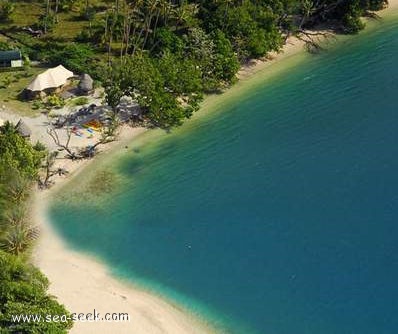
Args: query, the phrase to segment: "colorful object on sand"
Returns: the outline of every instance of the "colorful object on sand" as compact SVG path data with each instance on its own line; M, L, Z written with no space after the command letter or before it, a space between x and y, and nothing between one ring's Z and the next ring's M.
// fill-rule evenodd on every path
M75 125L72 129L72 133L76 135L77 136L82 137L83 135L84 134L80 131L79 130Z
M102 128L102 124L97 120L92 120L88 122L83 125L86 128L91 128L93 130L98 131Z

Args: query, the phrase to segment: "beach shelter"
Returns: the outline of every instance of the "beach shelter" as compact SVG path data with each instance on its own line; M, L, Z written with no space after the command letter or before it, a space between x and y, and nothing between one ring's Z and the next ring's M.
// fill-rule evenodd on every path
M32 133L30 128L27 125L22 119L20 119L15 127L18 132L22 137L26 138L30 138L31 134Z
M73 77L74 74L61 65L54 68L51 68L40 74L35 77L33 81L29 84L27 88L28 91L37 92L43 91L49 89L54 89L58 88L62 86L66 83L69 78Z
M94 82L90 75L85 73L85 74L82 75L78 86L79 89L82 94L87 95L91 92L93 91L94 86L93 84Z

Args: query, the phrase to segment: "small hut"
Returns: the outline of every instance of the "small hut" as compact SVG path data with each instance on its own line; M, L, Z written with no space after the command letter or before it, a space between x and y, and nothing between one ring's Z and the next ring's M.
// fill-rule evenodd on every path
M20 51L18 50L10 50L8 51L0 51L0 68L12 68L21 67L23 66L22 55Z
M30 139L30 137L32 133L30 129L25 122L21 119L20 119L15 127L17 131L22 137L26 139Z
M88 95L93 92L94 87L93 86L93 82L94 82L90 75L85 73L85 74L82 75L80 79L79 86L78 84L79 93L83 95Z

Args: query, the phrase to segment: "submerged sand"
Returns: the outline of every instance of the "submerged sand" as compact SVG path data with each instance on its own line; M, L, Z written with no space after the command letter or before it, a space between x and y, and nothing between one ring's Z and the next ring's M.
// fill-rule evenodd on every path
M90 257L70 249L54 230L46 214L50 198L69 180L76 176L82 169L97 160L68 163L68 170L72 173L66 178L57 180L56 186L50 191L38 192L34 200L33 216L34 220L41 228L41 236L34 253L34 261L50 280L50 293L57 297L60 302L64 304L70 312L83 313L92 313L94 309L101 314L110 313L128 313L131 321L109 322L76 322L70 333L97 333L165 334L215 333L216 330L178 306L157 296L130 285L121 282L112 276L106 266ZM283 59L303 52L303 42L296 39L290 39L282 53L275 55L272 61L261 62L257 61L245 67L240 71L239 76L243 80ZM107 146L104 151L120 149L127 143L143 132L143 129L135 129L123 128L120 140ZM398 7L398 0L394 0L390 2L390 9L381 12L381 16Z
M52 229L50 223L44 220L47 200L46 195L40 194L36 199L35 213L42 223L42 238L36 250L36 262L51 282L50 293L58 297L59 301L65 304L70 312L81 313L93 313L94 309L102 316L106 313L129 314L129 321L111 322L76 322L70 333L171 333L175 334L202 333L209 333L214 332L182 310L156 296L119 282L109 275L105 266L86 256L69 249Z
M129 321L107 322L75 322L71 333L162 333L185 334L213 333L216 332L181 308L154 295L126 283L122 283L110 275L106 266L94 259L70 249L54 230L47 216L48 205L52 196L70 180L74 178L87 166L93 163L96 159L89 161L70 163L69 168L71 175L67 178L57 179L57 183L51 190L36 192L33 202L33 219L41 228L41 236L34 252L34 261L51 282L49 292L65 305L70 312L77 313L93 313L94 309L99 312L101 318L106 313L129 314ZM142 129L130 129L126 127L122 131L120 140L105 147L106 151L120 149L143 131Z

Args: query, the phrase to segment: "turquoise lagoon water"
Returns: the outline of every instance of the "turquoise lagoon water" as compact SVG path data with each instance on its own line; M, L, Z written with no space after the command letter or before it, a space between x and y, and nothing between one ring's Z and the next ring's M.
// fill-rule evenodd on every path
M158 135L156 140L139 139L107 167L122 176L123 184L116 192L101 199L79 199L79 203L54 202L50 212L55 226L71 246L97 256L105 261L116 275L144 285L223 325L226 331L232 333L295 334L398 334L398 20L391 18L359 36L346 39L322 55L305 57L267 81L267 73L224 96L214 98L205 115L169 135Z

